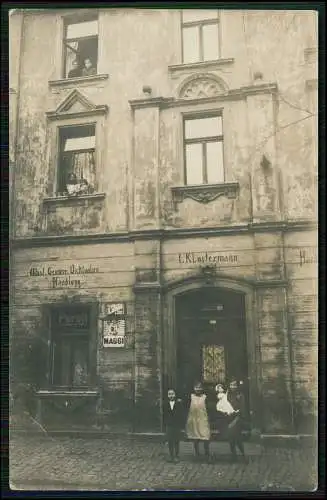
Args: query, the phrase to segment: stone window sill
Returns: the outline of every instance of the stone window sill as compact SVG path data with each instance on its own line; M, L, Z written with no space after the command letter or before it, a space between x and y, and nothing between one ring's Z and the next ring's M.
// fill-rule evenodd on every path
M172 75L177 74L184 71L191 70L196 70L198 69L202 71L205 70L213 70L220 67L224 65L233 64L234 62L234 58L223 58L215 60L207 61L192 63L173 65L168 66L168 70Z
M47 390L38 390L36 391L36 395L40 397L51 397L55 396L74 397L96 397L99 395L99 391L95 389L84 389L79 389L81 390L73 389L70 390L66 389L51 389Z
M198 202L206 204L216 199L221 196L224 196L231 199L236 198L237 194L239 190L239 182L230 182L228 183L212 184L196 185L192 185L176 186L171 188L172 190L173 200L176 208L179 203L183 202L185 198L190 198Z
M105 198L105 193L93 193L91 194L84 194L76 195L67 196L69 195L62 196L48 197L43 199L43 203L47 205L69 204L85 200L85 201L90 200L96 200Z
M74 78L70 78L54 80L50 80L49 82L49 86L52 87L75 87L79 85L80 84L89 84L96 83L103 80L107 80L109 78L109 74L96 74L98 75L87 76Z

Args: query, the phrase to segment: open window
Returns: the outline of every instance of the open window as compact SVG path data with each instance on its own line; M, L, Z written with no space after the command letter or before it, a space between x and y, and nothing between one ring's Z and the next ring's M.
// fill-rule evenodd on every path
M197 116L184 118L184 147L185 169L185 184L190 185L213 184L224 183L225 176L224 171L222 118L221 114L215 114L201 117Z
M57 194L62 195L68 195L89 194L95 191L96 175L95 146L95 134L96 128L95 124L61 127L59 129L59 156L57 182Z
M76 20L70 18L65 22L64 31L64 71L63 78L73 78L91 76L97 74L98 58L98 19L97 15L89 15Z

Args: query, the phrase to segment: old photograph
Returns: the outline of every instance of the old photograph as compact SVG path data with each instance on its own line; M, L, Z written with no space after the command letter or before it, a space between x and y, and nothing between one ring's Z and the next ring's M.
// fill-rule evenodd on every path
M10 347L9 473L11 490L156 491L164 490L313 492L318 488L318 51L318 11L306 9L232 9L213 4L208 8L144 7L91 7L54 6L50 3L40 8L8 8L9 32Z

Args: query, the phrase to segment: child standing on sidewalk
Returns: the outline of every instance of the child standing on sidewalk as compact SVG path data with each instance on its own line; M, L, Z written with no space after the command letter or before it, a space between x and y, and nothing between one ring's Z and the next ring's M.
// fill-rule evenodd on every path
M183 410L182 401L176 398L176 393L174 389L169 389L167 393L167 398L164 404L164 423L166 434L166 439L168 443L169 454L170 456L170 461L177 462L179 459L179 445L181 437L181 430L183 426Z
M195 457L199 458L200 454L199 447L199 443L203 441L205 456L208 461L210 460L209 445L211 435L209 421L209 411L206 394L205 394L201 383L195 383L193 392L190 397L188 414L186 426L186 431L188 439L194 442L194 447Z

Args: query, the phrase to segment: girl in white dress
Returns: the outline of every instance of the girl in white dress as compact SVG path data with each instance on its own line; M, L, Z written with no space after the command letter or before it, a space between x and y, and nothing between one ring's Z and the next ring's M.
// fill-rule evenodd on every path
M227 392L225 392L223 386L220 384L218 384L215 389L216 389L217 397L218 401L216 405L216 410L226 415L230 415L234 413L234 409L228 400L227 396Z
M203 442L206 459L209 459L209 450L210 430L207 405L206 401L207 397L203 390L201 382L194 385L194 390L191 395L188 416L186 426L186 432L188 439L193 440L194 446L195 456L199 458L199 443Z

